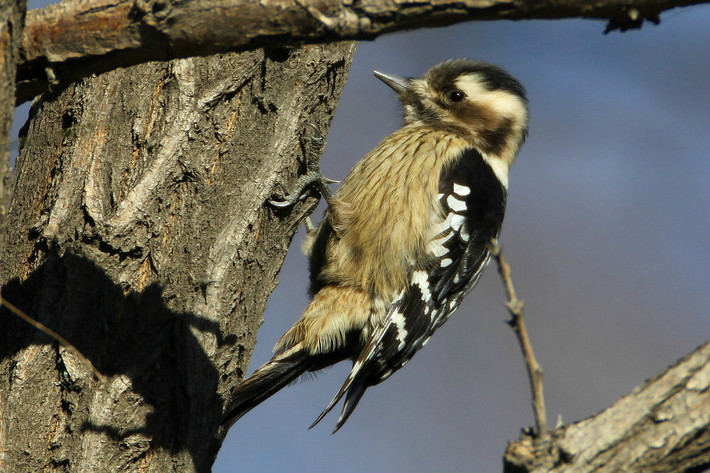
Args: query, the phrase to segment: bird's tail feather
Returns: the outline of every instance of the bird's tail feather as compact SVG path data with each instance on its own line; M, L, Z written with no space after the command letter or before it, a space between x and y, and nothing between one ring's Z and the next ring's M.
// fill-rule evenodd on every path
M311 425L309 429L314 427L331 411L344 395L346 398L340 415L336 425L332 433L336 433L347 420L352 413L359 402L368 386L367 386L363 377L351 374L344 385L318 417Z
M289 353L288 351L282 355L276 357L258 369L248 378L239 385L233 401L226 412L222 422L223 427L228 428L245 414L281 389L294 381L303 374L313 368L313 363L308 356L301 352Z
M332 433L336 433L344 424L357 406L367 387L362 378L356 380L356 382L352 384L348 390L346 397L340 416Z

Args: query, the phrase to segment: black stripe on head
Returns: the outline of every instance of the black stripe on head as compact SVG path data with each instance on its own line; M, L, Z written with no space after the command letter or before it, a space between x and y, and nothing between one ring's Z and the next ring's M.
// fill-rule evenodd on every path
M425 78L437 92L445 92L453 88L455 83L456 79L466 74L476 74L489 90L503 90L518 96L525 101L527 101L525 89L520 82L500 67L482 62L465 59L452 59L439 64L428 71Z

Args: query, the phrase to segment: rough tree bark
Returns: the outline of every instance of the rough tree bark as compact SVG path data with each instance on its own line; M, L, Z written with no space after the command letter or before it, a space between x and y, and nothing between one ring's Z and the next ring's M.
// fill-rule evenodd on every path
M0 0L0 235L3 229L9 201L8 174L10 155L10 141L9 136L14 114L14 107L16 91L15 84L16 73L19 59L18 53L23 31L26 9L26 0Z
M0 5L0 242L4 231L10 194L9 189L9 180L10 140L9 136L14 114L15 92L15 78L17 66L19 45L22 35L26 6L26 0L1 0ZM5 467L6 461L5 451L1 446L6 442L8 431L0 426L0 471L7 471ZM0 415L3 416L7 409L7 397L0 393ZM0 267L4 264L0 256Z
M86 364L52 340L5 312L0 319L0 452L5 452L1 471L74 471L209 472L225 433L220 428L222 409L247 368L262 314L291 239L301 218L314 208L314 197L288 211L276 211L263 203L270 196L283 193L302 171L298 133L304 120L327 130L347 75L355 44L339 43L151 63L112 71L80 82L34 104L15 174L15 184L0 268L3 296L68 339L107 377L96 379Z

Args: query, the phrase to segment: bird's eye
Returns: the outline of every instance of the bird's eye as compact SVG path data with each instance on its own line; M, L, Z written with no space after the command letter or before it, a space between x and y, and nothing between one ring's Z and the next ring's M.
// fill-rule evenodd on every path
M448 99L452 102L457 103L463 101L466 96L466 95L463 91L459 90L453 90L448 93Z

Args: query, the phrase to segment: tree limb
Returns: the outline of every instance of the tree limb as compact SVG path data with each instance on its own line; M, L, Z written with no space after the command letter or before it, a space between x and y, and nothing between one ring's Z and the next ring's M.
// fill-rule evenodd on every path
M424 27L442 26L470 20L519 19L550 19L572 17L609 20L607 30L637 28L646 20L658 22L660 13L671 8L708 2L704 0L605 0L593 2L578 0L554 0L543 2L503 0L435 0L424 2L374 0L358 2L338 0L275 0L267 2L236 0L204 0L197 2L168 2L164 0L70 0L28 13L17 79L17 102L22 103L45 91L77 80L88 75L152 60L162 60L263 47L334 41L347 39L368 40L386 33Z
M509 444L504 459L506 473L541 473L553 470L557 473L617 472L667 473L672 472L702 472L710 466L710 342L707 342L664 372L654 377L598 414L552 431L550 441L539 441L530 432L524 432L520 439Z
M497 264L506 294L506 305L511 316L510 324L513 328L520 345L531 386L533 410L536 426L536 430L526 429L519 440L508 444L504 458L504 473L542 473L552 471L559 473L642 472L646 473L699 472L710 466L710 341L703 345L664 372L649 380L605 410L589 418L548 431L542 381L542 370L534 355L523 318L523 302L517 298L511 276L510 267L505 260L497 241L493 239L491 253Z

